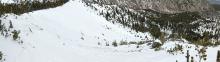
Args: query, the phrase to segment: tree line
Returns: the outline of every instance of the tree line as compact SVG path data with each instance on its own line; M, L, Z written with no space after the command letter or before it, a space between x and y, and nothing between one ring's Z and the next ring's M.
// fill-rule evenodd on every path
M185 39L189 41L194 44L205 46L213 46L220 45L220 41L218 41L219 36L219 32L214 33L216 34L211 34L216 31L218 31L213 29L213 31L209 32L204 31L204 32L199 30L198 28L204 25L208 25L204 27L206 27L210 26L213 28L217 28L216 25L209 25L212 23L217 22L213 20L209 20L205 19L208 18L201 15L203 14L199 12L186 12L171 14L166 14L154 11L149 9L137 10L137 11L129 9L129 8L113 6L109 5L111 6L103 6L108 10L100 11L100 15L103 15L106 19L107 20L114 23L119 23L126 27L128 27L138 32L150 32L152 36L156 39L159 39L165 41L171 39ZM170 30L172 32L171 34L165 33L166 30ZM198 31L202 33L199 33L195 32L196 29ZM92 4L87 6L91 6L92 8ZM215 41L211 40L214 39L215 39Z
M53 1L43 0L43 2L37 1L30 1L32 2L28 1L24 1L17 3L9 3L11 4L7 3L0 3L0 9L1 7L0 11L0 15L2 15L8 13L13 13L19 15L27 12L31 12L37 10L45 9L49 8L53 8L64 4L65 3L69 1L70 0L59 0Z

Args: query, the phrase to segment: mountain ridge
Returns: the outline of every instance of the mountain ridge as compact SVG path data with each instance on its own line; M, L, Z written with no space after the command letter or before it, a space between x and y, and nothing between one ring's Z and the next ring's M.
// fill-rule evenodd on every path
M84 0L87 2L97 3L99 4L116 5L123 7L129 7L127 8L138 10L149 9L160 12L165 13L176 13L187 12L204 11L214 11L213 7L210 4L207 0ZM97 2L92 2L92 1L96 1Z

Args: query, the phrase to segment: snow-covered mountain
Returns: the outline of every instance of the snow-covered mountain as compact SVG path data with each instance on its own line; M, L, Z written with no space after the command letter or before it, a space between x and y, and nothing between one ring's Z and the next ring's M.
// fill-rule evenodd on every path
M2 24L4 24L7 28L10 24L9 21L11 21L13 25L13 30L20 30L20 35L19 33L20 38L15 42L11 37L6 37L0 36L0 50L3 54L4 62L76 62L74 61L81 62L86 62L91 61L100 62L104 62L107 60L112 61L116 61L121 58L117 58L117 56L123 55L121 57L122 58L128 56L132 57L133 56L122 52L116 52L115 48L109 47L103 47L107 43L112 44L110 43L116 40L120 41L121 40L136 41L140 39L134 36L129 30L113 24L107 21L102 17L97 15L94 11L84 6L85 5L77 0L75 1L71 1L62 6L56 8L37 11L31 13L27 13L20 15L7 14L1 17ZM17 43L21 41L23 43ZM99 42L102 45L98 45ZM139 54L135 55L139 57Z
M20 15L16 15L11 13L2 15L0 19L1 21L0 25L4 25L5 32L0 30L2 34L8 34L8 36L4 36L0 33L0 52L3 54L1 62L177 62L175 61L182 62L186 62L187 60L186 56L189 54L191 60L198 62L215 62L217 58L217 51L220 47L219 46L213 47L206 47L190 44L186 40L174 41L168 41L162 45L160 49L152 49L152 42L162 42L159 40L153 38L149 32L137 32L131 29L120 24L109 22L106 18L99 14L100 10L107 11L106 8L100 6L96 4L92 4L97 10L93 10L80 0L71 0L64 5L53 8L40 10L22 14ZM17 39L14 39L14 30L19 32Z

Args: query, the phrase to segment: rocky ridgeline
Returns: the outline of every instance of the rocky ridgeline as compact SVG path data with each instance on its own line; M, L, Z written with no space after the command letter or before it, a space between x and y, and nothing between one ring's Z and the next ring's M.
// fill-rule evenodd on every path
M165 13L177 13L184 12L188 11L186 12L204 11L213 11L213 9L210 5L207 0L84 0L87 2L97 3L100 4L113 5L117 5L123 7L127 7L131 9L140 10L145 9L149 9L160 12Z

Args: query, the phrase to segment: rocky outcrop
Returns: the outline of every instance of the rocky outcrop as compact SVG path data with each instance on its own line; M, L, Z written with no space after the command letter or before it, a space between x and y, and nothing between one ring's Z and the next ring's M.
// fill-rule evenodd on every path
M154 10L159 12L168 13L177 13L184 12L189 11L187 12L202 11L211 11L213 10L211 6L209 4L207 0L87 0L87 2L91 2L92 1L96 3L110 5L108 4L113 5L117 5L122 7L126 7L137 10L145 9L149 9Z

